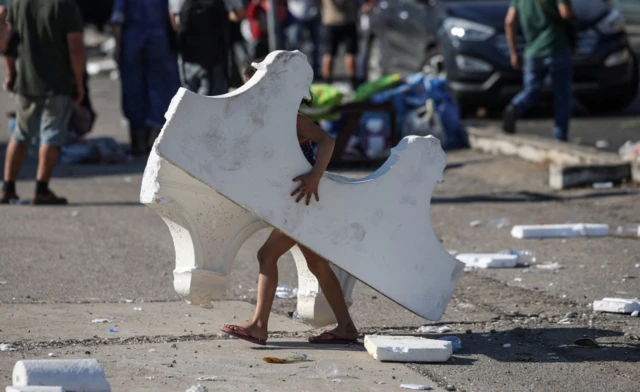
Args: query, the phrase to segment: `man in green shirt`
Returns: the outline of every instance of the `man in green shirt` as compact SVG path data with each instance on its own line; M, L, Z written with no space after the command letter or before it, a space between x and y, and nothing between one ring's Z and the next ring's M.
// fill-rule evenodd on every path
M567 0L512 0L505 22L505 30L510 51L512 66L516 69L521 69L522 61L516 47L516 35L518 23L525 39L524 64L524 90L513 99L504 114L504 130L508 133L516 133L516 119L538 101L546 76L550 75L552 80L555 109L555 122L553 135L557 140L566 141L568 137L572 92L572 53L565 26L573 17L572 12Z
M56 196L48 187L55 166L57 162L74 102L81 102L84 96L83 79L85 64L82 17L74 0L13 0L8 12L7 22L20 36L17 59L5 55L7 74L4 84L5 90L17 94L17 126L7 147L2 194L0 198L0 205L18 198L15 187L15 182L29 147L36 135L40 136L39 160L33 204L67 204L67 199Z

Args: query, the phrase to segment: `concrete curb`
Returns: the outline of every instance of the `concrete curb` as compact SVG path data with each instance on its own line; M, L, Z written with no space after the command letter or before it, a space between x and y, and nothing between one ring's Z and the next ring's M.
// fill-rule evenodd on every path
M504 134L500 129L493 127L482 128L468 127L469 142L472 149L496 155L516 156L527 161L538 163L549 163L549 186L554 189L565 189L573 187L589 186L597 182L609 182L618 183L630 181L640 182L640 163L626 162L621 159L614 153L600 151L594 148L565 143L533 135L512 135Z

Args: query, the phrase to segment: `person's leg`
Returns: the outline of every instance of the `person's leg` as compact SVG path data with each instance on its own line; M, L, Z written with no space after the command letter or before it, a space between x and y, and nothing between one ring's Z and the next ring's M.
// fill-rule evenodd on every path
M573 75L571 54L568 50L553 56L550 60L550 72L552 80L554 96L555 114L555 122L553 131L553 135L555 139L567 142L568 138L569 124L571 115L572 95L572 79Z
M154 31L149 33L149 38L146 42L144 48L144 71L146 78L146 96L148 100L148 108L145 119L145 125L148 133L146 143L146 151L149 152L156 138L159 134L164 124L165 120L164 116L169 106L172 99L177 92L180 86L177 65L177 60L171 50L168 37L165 31Z
M123 112L129 123L131 153L134 155L143 155L145 152L145 145L146 141L145 132L145 119L148 108L148 101L146 95L146 79L144 74L142 48L145 37L141 32L124 30L122 40L122 45L119 66L121 85L122 108Z
M521 116L532 106L537 103L542 89L545 76L547 75L548 69L544 64L544 58L537 58L535 59L529 59L525 60L523 75L523 80L524 88L511 102L505 110L503 120L503 128L506 133L516 133L516 121Z
M312 68L314 72L314 79L319 78L322 73L320 65L321 61L321 29L322 25L319 17L316 17L307 22L306 22L309 33L310 38L312 45Z
M336 317L337 325L329 334L322 334L312 340L319 340L335 338L354 340L358 338L358 332L352 320L338 279L330 266L329 262L316 254L306 247L299 245L300 249L305 257L308 267L312 274L316 277L325 297Z
M41 119L39 158L36 180L36 188L33 201L34 204L66 204L67 200L61 197L57 197L49 188L49 183L58 160L61 148L64 144L66 134L69 120L73 109L73 103L71 97L67 96L54 96L46 99Z
M6 150L3 188L2 196L0 196L0 204L8 204L11 200L19 198L16 192L15 183L17 179L21 168L34 137L40 127L40 120L43 108L42 100L18 95L17 98L17 117L16 128L12 135Z
M302 45L303 37L303 32L305 28L305 22L293 18L293 20L286 30L287 38L287 50L300 50Z
M227 69L227 63L226 58L224 60L215 65L211 67L208 73L208 78L207 82L209 87L209 95L213 96L226 94L229 90L228 74Z
M278 230L274 229L265 243L258 252L257 256L259 263L260 272L258 282L256 310L251 321L242 326L249 332L249 336L261 339L266 339L268 335L268 320L278 284L278 272L277 263L280 257L295 245L295 241L288 237ZM242 335L247 335L243 330L232 325L227 325L235 332Z
M344 60L345 62L345 68L353 89L355 90L358 85L358 80L356 76L356 57L358 53L358 44L359 38L358 36L357 25L353 24L354 25L345 26L344 33L344 40L346 48L346 52Z
M324 53L322 61L322 74L323 78L326 83L333 83L333 64L334 58L337 52L339 41L340 43L339 30L339 26L325 26L324 29L325 38L324 47Z

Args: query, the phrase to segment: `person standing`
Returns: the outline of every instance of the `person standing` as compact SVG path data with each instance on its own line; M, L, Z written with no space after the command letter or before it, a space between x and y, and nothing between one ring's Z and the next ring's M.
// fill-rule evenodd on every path
M229 12L223 0L171 0L170 16L177 35L179 58L179 70L182 86L196 93L207 96L224 94L228 92L229 85L227 74L228 55L230 50L229 39L229 19L236 16L236 11Z
M288 0L289 11L292 16L292 20L288 28L288 42L290 50L296 50L301 48L303 43L304 33L307 32L312 45L312 68L316 77L321 76L320 59L320 41L321 21L318 0Z
M516 47L516 34L518 22L525 39L524 66L524 89L513 99L504 112L503 125L505 133L516 133L516 122L527 110L538 102L546 77L550 74L552 82L555 108L555 124L553 130L554 139L566 141L568 137L572 98L572 46L574 42L571 36L571 21L574 16L567 0L512 0L512 4L508 11L505 21L505 29L511 57L511 65L516 69L521 69L522 62Z
M14 0L8 12L7 21L10 27L16 30L21 40L17 50L20 61L13 57L5 56L7 76L4 82L4 89L17 94L17 126L7 147L2 193L0 203L5 204L19 198L16 192L15 183L29 147L36 135L40 135L39 159L36 180L36 188L32 203L38 205L68 203L65 198L56 196L49 188L49 183L56 165L74 103L82 103L84 96L83 77L85 66L85 57L83 37L83 24L79 9L73 0Z
M132 155L143 155L149 152L154 141L164 124L164 115L180 85L178 73L177 60L172 46L174 35L167 10L169 9L168 0L115 0L111 20L116 43L115 58L119 64L123 112L129 123L131 149Z
M250 23L251 32L254 39L254 58L264 58L270 53L269 40L268 12L270 2L267 0L252 0L247 9L247 19ZM281 34L287 22L288 16L288 10L286 0L272 0L275 4L276 15L277 21L279 25L277 29L277 34Z

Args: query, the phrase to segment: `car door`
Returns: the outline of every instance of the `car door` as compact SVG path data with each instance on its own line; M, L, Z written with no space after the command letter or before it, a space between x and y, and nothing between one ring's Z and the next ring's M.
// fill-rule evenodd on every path
M387 56L385 68L390 72L411 73L421 69L424 59L425 50L432 34L429 33L427 25L428 0L381 0L379 4L381 11L386 13L386 27L383 33L385 56Z

